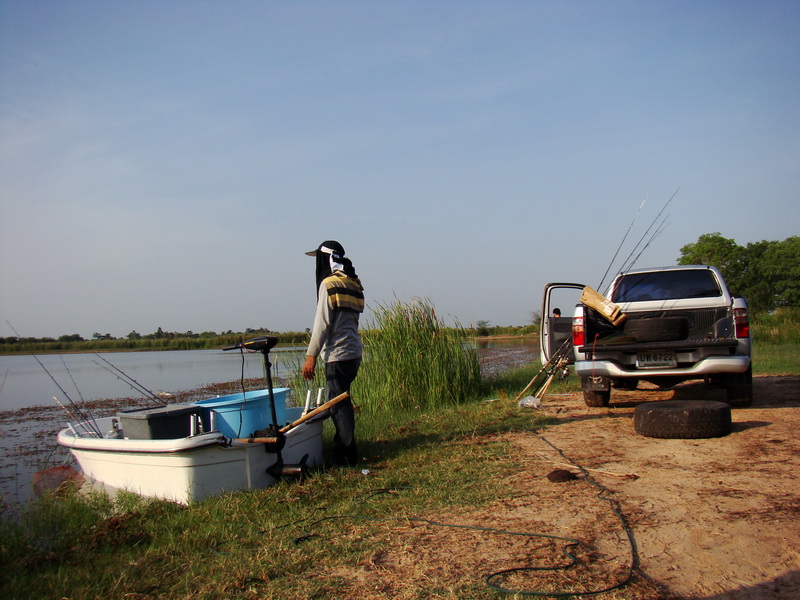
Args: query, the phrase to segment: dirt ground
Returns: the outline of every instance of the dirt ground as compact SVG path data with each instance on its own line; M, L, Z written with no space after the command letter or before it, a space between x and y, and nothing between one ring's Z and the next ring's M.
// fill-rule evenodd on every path
M587 408L580 394L546 395L540 409L526 409L554 417L556 424L536 432L507 434L470 441L466 444L483 444L500 440L509 442L510 458L520 464L518 472L498 484L503 491L492 505L479 511L427 516L439 522L504 530L505 534L489 535L485 532L411 524L406 536L387 536L387 544L367 561L362 574L342 574L356 592L360 582L382 582L372 590L381 597L403 597L401 581L413 578L439 582L486 575L510 568L527 569L490 579L492 584L510 591L595 592L625 584L597 597L641 600L672 599L737 600L800 599L800 444L797 434L800 423L800 377L755 377L753 407L732 410L733 432L721 438L684 440L647 438L634 432L633 417L637 403L670 399L722 400L724 392L699 382L683 384L666 392L644 382L637 391L613 390L610 408ZM571 549L578 563L565 571L537 571L528 568L565 564L563 540L528 536L528 532L576 539L580 543ZM566 472L568 480L554 480Z
M750 599L800 599L800 441L797 434L800 424L800 377L755 377L753 406L732 410L733 433L720 438L692 440L653 439L636 434L632 425L635 406L644 401L675 399L722 400L724 392L694 381L667 392L644 383L637 391L613 391L609 409L585 407L581 396L546 396L540 410L557 418L560 424L542 431L540 436L521 436L513 441L532 466L521 476L531 487L547 489L550 502L539 502L536 510L543 521L557 521L569 488L586 487L581 479L559 484L544 485L541 478L552 470L552 461L579 465L616 500L633 533L639 572L681 598ZM570 510L598 514L609 509L595 498L577 505L571 502ZM561 450L568 460L560 456L542 438ZM592 538L602 532L590 532Z

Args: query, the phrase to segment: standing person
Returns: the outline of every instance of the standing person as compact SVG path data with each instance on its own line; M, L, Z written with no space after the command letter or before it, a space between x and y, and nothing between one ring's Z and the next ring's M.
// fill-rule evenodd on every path
M331 240L323 242L317 249L305 254L316 257L316 273L317 305L314 322L302 374L307 381L314 378L317 359L322 353L325 364L325 374L329 400L349 390L358 372L362 356L362 343L358 330L359 318L365 307L363 288L350 260L346 258L344 249L340 243ZM334 462L341 466L353 465L359 460L355 436L355 420L352 400L348 398L331 407L330 412L336 431L334 438Z

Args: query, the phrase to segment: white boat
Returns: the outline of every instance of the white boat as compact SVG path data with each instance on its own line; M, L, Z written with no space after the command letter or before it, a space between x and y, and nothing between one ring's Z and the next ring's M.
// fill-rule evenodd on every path
M194 403L119 414L115 417L100 418L90 423L73 424L58 433L58 444L70 449L84 477L91 486L113 493L118 490L126 490L142 496L160 498L186 504L226 492L263 488L276 483L279 471L282 466L313 467L322 464L322 420L309 420L291 427L286 426L280 436L283 446L240 441L272 423L263 401L268 395L267 389ZM294 423L300 419L303 407L284 407L285 388L275 389L276 405L283 421ZM230 408L238 401L240 410Z

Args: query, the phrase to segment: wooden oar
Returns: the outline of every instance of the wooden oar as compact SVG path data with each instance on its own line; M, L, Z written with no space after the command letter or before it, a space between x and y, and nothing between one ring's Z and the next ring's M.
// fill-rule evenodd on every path
M349 397L349 392L345 392L330 400L291 423L280 429L280 433L285 433L290 430L317 415L321 413Z
M299 418L295 421L283 427L278 431L282 434L285 433L297 426L314 417L349 397L349 393L345 392L332 399ZM247 443L277 443L278 437L260 437L258 438L238 438L233 441Z

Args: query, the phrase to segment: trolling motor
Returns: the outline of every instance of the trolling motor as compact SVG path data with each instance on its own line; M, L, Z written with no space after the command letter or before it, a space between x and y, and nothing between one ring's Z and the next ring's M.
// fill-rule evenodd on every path
M278 343L278 338L273 336L259 336L231 346L223 347L224 351L239 349L244 349L261 352L263 356L266 378L268 389L272 422L269 428L257 431L252 434L251 438L270 439L263 442L267 453L277 453L276 461L266 469L268 474L277 480L283 477L293 477L302 481L308 474L307 460L308 454L304 455L298 464L285 464L281 452L285 445L286 439L278 424L273 389L269 351Z

